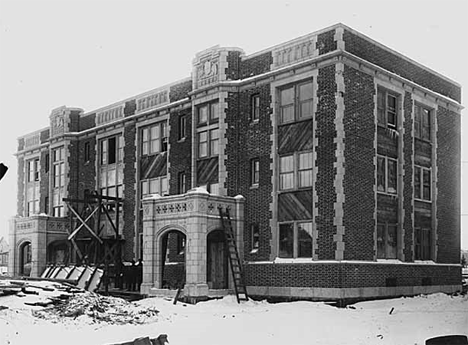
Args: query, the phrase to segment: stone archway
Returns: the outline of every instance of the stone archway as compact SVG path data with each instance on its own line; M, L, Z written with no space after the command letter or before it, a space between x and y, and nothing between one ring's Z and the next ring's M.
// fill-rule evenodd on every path
M30 276L32 267L32 246L30 241L25 241L19 245L19 252L18 250L19 258L19 274L23 276Z
M160 275L161 287L167 289L177 289L181 287L185 284L186 276L186 250L187 236L181 231L176 229L167 230L163 235L159 236L160 243L157 245L161 248L160 255Z

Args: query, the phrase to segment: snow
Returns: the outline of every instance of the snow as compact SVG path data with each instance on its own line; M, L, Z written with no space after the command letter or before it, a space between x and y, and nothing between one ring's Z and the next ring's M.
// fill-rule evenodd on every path
M363 302L344 308L337 308L324 303L303 301L271 304L264 301L250 301L237 304L235 297L231 296L192 305L178 302L175 306L169 298L149 298L128 304L127 310L158 310L157 316L147 318L143 324L113 324L102 322L84 314L77 317L48 318L44 319L35 317L32 312L45 308L25 305L23 301L41 298L35 295L17 296L0 296L0 305L9 307L0 311L0 344L109 344L127 341L146 336L154 338L161 334L168 334L169 345L176 344L283 344L423 344L427 338L443 335L458 334L468 334L468 296L450 296L443 293L413 297ZM115 300L116 311L118 306L127 302ZM46 295L47 291L39 293Z

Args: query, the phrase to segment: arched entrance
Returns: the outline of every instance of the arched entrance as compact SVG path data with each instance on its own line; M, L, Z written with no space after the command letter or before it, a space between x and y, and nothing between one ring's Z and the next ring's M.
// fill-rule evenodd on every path
M207 237L207 284L210 289L228 289L228 260L224 230L216 230L209 233Z
M50 264L67 264L69 261L69 246L67 242L68 241L54 241L48 245L47 252L47 262Z
M161 237L161 276L162 288L169 289L177 289L184 286L186 275L186 235L178 230L170 230Z
M30 276L31 272L32 256L32 252L31 242L24 242L24 243L20 245L19 256L20 254L19 261L20 265L19 270L20 275L25 276Z

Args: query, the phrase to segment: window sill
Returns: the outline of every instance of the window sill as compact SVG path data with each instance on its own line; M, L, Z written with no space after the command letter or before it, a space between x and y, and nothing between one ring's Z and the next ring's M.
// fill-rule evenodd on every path
M432 260L414 260L414 263L417 264L421 264L432 265L436 263Z
M250 186L250 190L254 190L259 188L259 184L254 184Z
M249 252L251 254L259 253L258 252L258 248L256 249L254 249Z
M390 196L396 198L398 197L398 194L396 193L392 193L380 191L377 191L378 194Z
M178 143L182 143L186 141L186 137L184 137L180 139L176 142Z
M287 193L301 191L313 190L313 186L309 186L307 187L294 188L290 189L278 190L278 194Z
M423 203L432 204L432 200L428 200L424 199L414 198L414 201L423 202Z
M276 263L307 263L315 261L312 259L314 258L284 258L276 257L273 262Z
M250 125L258 124L259 123L259 119L254 119L256 120L250 120Z
M278 123L278 126L288 125L295 124L303 122L312 120L313 118L313 116L311 116L304 118L300 119L296 119L289 121L281 123Z

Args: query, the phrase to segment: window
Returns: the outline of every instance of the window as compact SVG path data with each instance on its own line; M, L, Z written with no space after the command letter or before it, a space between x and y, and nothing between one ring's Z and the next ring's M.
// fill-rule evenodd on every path
M179 116L178 121L178 130L179 128L178 136L178 140L180 140L185 139L186 135L186 133L187 127L186 129L187 122L186 124L187 116L185 115L181 115L183 116Z
M384 89L378 88L377 95L377 114L378 124L388 128L397 129L397 117L398 119L397 104L398 104L396 95L390 93Z
M377 156L377 191L380 192L395 194L397 193L397 161L398 160L383 156Z
M28 161L28 182L34 182L39 181L40 171L40 166L39 159L35 159Z
M279 257L284 258L289 258L304 257L311 258L313 253L312 230L312 222L291 222L289 223L283 223L279 225Z
M123 140L123 136L116 136L114 137L107 138L100 141L100 164L103 165L110 164L114 164L117 162L123 162L123 147L124 145Z
M431 200L431 170L423 167L415 166L414 169L414 198L417 199L429 201Z
M85 162L89 162L90 160L90 142L85 142L84 147L84 160Z
M52 150L52 166L53 172L52 189L52 215L55 217L64 217L64 206L62 200L64 196L65 184L65 178L64 151L64 147L60 147Z
M377 259L397 259L397 225L388 223L377 223Z
M199 158L215 156L219 154L219 129L212 129L214 130L206 131L198 133L198 154Z
M50 156L48 152L45 156L45 172L47 173L49 172L50 164Z
M431 228L415 228L415 260L431 260Z
M186 238L185 235L178 233L176 233L177 239L177 252L179 255L184 253L185 251L186 242Z
M313 94L312 81L307 81L285 87L280 89L279 92L280 110L279 108L280 124L300 120L311 117L313 114Z
M259 120L260 114L260 96L257 94L256 94L251 97L251 110L250 119L251 121L255 121Z
M296 189L298 188L311 187L312 185L313 156L312 152L301 152L280 157L279 164L280 190Z
M251 231L251 251L253 252L257 252L259 247L260 234L259 231L259 224L257 223L253 224L252 223L250 229Z
M186 173L184 172L180 172L178 175L178 193L181 194L185 193L187 192L187 188Z
M158 177L141 181L141 185L142 195L144 197L153 194L158 194L163 196L168 194L168 188L167 177L165 176L160 176L162 177Z
M218 103L216 100L216 102L212 102L201 105L197 107L197 121L198 125L209 124L207 123L217 122L219 118L219 114Z
M415 137L427 141L431 141L431 111L428 109L416 104L415 107Z
M158 153L167 151L167 127L166 122L162 122L142 129L142 145L141 149L142 155L150 155Z
M257 158L251 160L251 171L250 175L251 177L251 181L250 181L252 186L258 186L259 183L260 171L259 159Z

